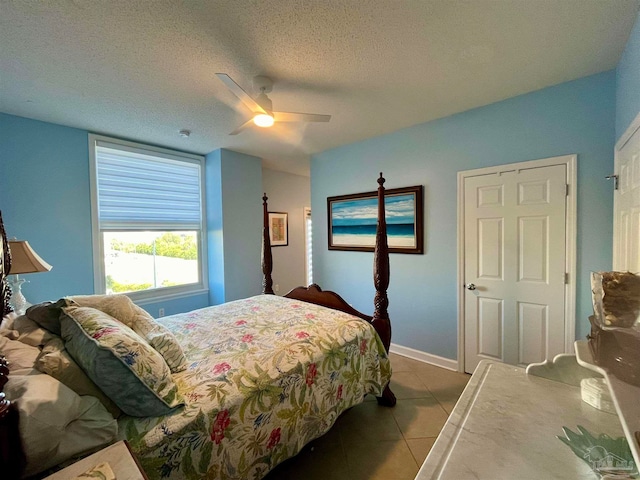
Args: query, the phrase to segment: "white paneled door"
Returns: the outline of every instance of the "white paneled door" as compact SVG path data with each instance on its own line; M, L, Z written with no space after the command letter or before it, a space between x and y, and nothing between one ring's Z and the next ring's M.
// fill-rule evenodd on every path
M635 273L640 273L640 114L626 135L621 138L621 142L617 146L615 156L615 169L617 177L617 188L614 194L614 244L613 269L619 271L629 271Z
M484 168L476 177L468 171L464 179L463 221L464 225L464 290L462 303L464 310L464 345L465 371L472 373L480 360L489 359L515 365L524 365L549 359L565 351L565 293L567 249L566 217L567 213L567 164L521 168L510 165L487 174ZM530 166L536 162L526 162Z

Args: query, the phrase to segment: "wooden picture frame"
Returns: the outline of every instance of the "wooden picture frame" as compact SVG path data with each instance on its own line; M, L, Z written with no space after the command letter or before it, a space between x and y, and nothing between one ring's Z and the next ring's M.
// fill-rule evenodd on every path
M327 199L328 233L328 250L365 251L374 251L376 226L377 222L377 192L363 193L329 197ZM423 254L424 221L423 216L423 185L402 188L387 189L385 193L385 215L387 227L387 236L390 253Z
M268 212L269 228L269 235L271 246L288 246L288 214L285 212Z

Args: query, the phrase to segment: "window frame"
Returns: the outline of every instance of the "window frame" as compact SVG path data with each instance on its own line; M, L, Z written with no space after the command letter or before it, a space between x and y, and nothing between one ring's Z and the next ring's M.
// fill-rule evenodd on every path
M208 293L208 268L205 189L205 157L169 149L123 140L116 138L90 133L88 137L89 150L92 236L92 246L94 281L94 293L99 294L106 294L106 275L103 238L103 231L121 231L116 229L100 229L98 210L97 160L96 150L99 142L128 152L145 154L176 161L186 162L198 165L200 173L200 206L201 210L200 227L198 234L198 270L200 281L197 283L150 289L124 293L134 301L143 304L174 299ZM143 228L132 231L148 231Z

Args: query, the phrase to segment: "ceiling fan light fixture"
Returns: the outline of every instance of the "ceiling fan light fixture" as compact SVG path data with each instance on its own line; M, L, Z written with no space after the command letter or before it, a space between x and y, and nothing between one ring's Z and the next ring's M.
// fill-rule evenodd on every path
M262 114L262 113L254 116L253 121L257 126L265 128L270 127L274 124L274 118L272 115L266 114Z
M267 77L260 76L254 77L254 88L261 92L254 98L244 90L226 73L216 73L216 75L247 108L253 113L251 117L229 134L236 135L253 124L262 128L267 128L273 126L276 120L275 115L278 122L327 122L331 119L331 115L286 112L278 111L274 112L272 102L266 94L272 91L273 81Z

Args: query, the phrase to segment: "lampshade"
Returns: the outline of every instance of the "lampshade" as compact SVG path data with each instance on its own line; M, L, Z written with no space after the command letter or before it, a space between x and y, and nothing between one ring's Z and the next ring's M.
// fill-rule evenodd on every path
M9 240L9 247L11 254L11 267L8 274L12 275L30 273L50 271L53 268L39 256L32 248L27 241L15 240Z

